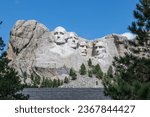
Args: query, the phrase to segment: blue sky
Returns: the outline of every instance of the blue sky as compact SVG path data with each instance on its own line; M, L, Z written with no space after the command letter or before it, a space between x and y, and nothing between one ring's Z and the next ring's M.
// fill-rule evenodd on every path
M0 34L3 38L6 44L8 43L10 30L18 19L26 19L24 20L34 19L42 23L47 26L50 30L51 32L56 26L61 26L65 27L67 31L72 31L76 32L79 36L89 39L94 39L96 38L105 36L106 34L115 33L121 34L128 31L127 27L129 26L134 19L133 16L133 11L135 8L136 3L138 3L138 0L1 0L0 3L0 20L3 20L3 24L0 27Z

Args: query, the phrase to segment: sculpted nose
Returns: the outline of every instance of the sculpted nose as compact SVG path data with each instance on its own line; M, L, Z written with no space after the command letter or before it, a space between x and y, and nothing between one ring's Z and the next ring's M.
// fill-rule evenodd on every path
M61 38L59 37L61 36L57 36L57 39Z
M83 47L84 50L86 50L86 47Z

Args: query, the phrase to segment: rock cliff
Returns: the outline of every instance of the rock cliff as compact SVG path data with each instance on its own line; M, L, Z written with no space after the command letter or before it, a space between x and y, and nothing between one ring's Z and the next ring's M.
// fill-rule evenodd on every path
M78 71L83 62L87 67L87 62L90 58L93 64L100 64L101 68L102 68L103 72L106 72L112 63L114 56L123 56L124 52L128 52L128 41L127 37L115 34L111 34L101 38L96 39L93 41L88 40L78 36L75 32L70 32L66 31L63 27L58 27L51 31L44 25L34 20L18 20L12 29L10 35L10 39L8 47L8 58L13 61L9 64L17 70L20 77L22 78L27 77L23 81L27 83L32 83L30 78L31 74L36 74L42 78L44 77L54 79L64 79L65 76L68 76L68 72L71 67Z

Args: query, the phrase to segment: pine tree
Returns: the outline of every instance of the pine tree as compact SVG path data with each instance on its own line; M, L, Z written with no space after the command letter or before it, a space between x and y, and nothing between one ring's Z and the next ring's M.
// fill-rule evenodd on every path
M66 77L65 76L64 83L69 83L69 79Z
M88 66L91 67L92 66L92 62L90 58L88 61Z
M113 76L113 71L112 66L110 66L107 72L107 75L112 78Z
M140 45L145 45L145 44L147 45L150 40L150 34L149 36L150 31L149 33L150 29L150 0L140 0L140 4L139 2L136 6L136 10L133 11L133 14L136 19L136 21L133 21L131 25L131 26L128 27L131 32L137 35L137 36L136 40L138 41Z
M72 76L72 80L76 80L77 79L77 75L75 71Z
M58 80L54 79L53 82L53 88L56 87L58 87Z
M69 74L71 77L74 73L74 69L72 67L69 72Z
M2 37L0 37L0 56L1 56L3 49L4 51L5 44L3 40L2 41ZM2 21L0 21L0 26L2 23Z
M96 76L98 78L102 79L103 75L103 73L99 64L98 64L94 66L93 71L93 72Z
M43 78L43 80L41 84L42 89L44 87L51 87L49 88L53 87L53 83L51 79L45 78Z
M92 77L92 71L90 70L88 70L88 76L91 77Z
M80 75L85 75L86 73L86 68L84 64L82 62L82 65L80 66L80 70L79 73L80 71Z
M77 79L77 75L74 69L72 68L71 67L69 74L72 78L72 80L76 80Z
M14 69L9 66L8 67L8 63L11 61L6 58L7 53L6 55L6 53L2 53L2 50L3 52L5 46L4 42L1 37L0 40L0 99L3 100L11 100L24 99L28 99L29 97L30 96L26 96L21 93L18 93L23 90L23 84L22 86L21 81L17 74L17 73Z
M62 85L61 84L61 82L59 78L58 80L58 86Z
M41 79L40 76L33 74L31 74L31 79L33 87L39 87Z
M0 37L0 52L2 52L3 48L4 50L5 45L3 39L2 41L2 37ZM1 54L2 53L0 53L0 54Z
M113 99L150 99L150 60L149 56L145 56L141 57L137 54L140 53L140 49L136 49L140 47L144 48L144 54L148 55L149 54L150 42L150 16L150 0L141 0L139 1L141 2L136 5L136 10L134 10L134 15L136 19L136 21L132 22L131 26L129 26L129 30L133 33L137 35L135 40L134 42L128 44L132 44L132 49L137 51L132 51L132 53L125 53L125 56L121 57L115 57L114 60L113 65L115 69L115 74L112 79L108 73L103 79L103 83L105 88L105 93L106 95L110 95Z

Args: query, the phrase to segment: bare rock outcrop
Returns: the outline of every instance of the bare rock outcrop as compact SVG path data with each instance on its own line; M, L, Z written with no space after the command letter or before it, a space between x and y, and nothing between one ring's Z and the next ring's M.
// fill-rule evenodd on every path
M99 64L104 72L106 72L112 63L114 56L123 56L125 51L127 51L127 37L125 37L115 34L108 35L102 38L99 38L93 41L90 41L78 36L75 32L67 32L63 27L59 26L53 31L49 31L47 27L40 23L34 20L18 20L14 26L11 31L10 39L8 47L8 58L13 61L9 64L17 70L19 75L23 78L23 82L29 83L30 85L31 81L30 76L34 73L42 78L44 77L54 79L64 79L65 76L68 76L68 72L70 68L74 68L77 72L79 70L82 63L84 63L87 67L87 62L90 58L94 64Z

